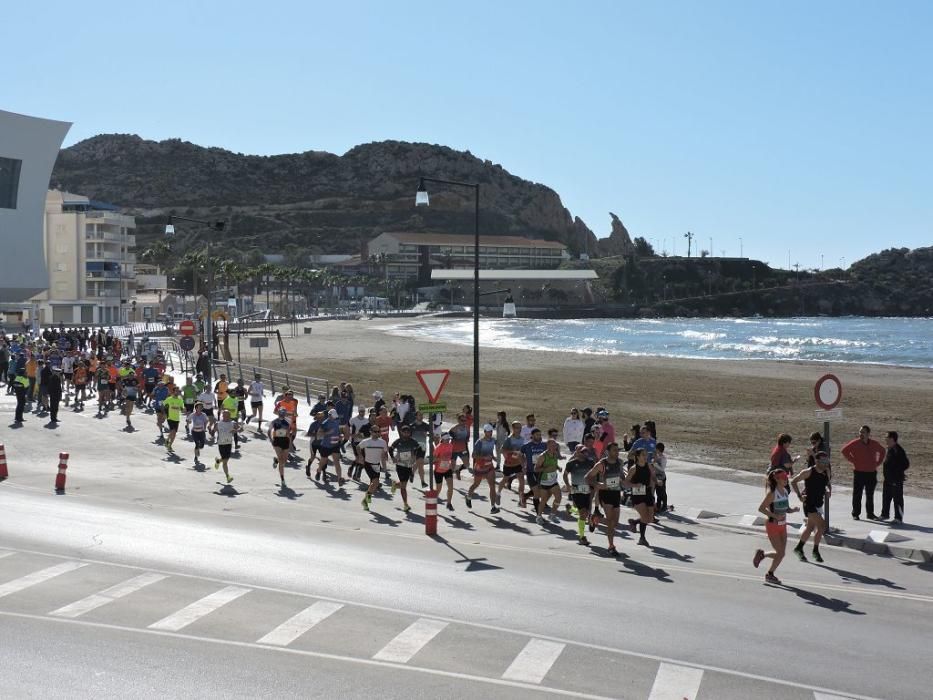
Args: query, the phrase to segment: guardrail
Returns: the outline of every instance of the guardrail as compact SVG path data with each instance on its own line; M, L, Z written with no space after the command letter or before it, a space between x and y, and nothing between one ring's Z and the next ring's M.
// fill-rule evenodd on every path
M328 380L250 364L215 359L213 363L216 373L224 372L229 379L242 385L247 384L258 375L270 392L275 393L277 389L287 386L298 395L303 391L308 405L313 405L320 394L329 397L334 385ZM172 338L152 338L150 342L156 342L173 368L177 366L180 370L193 367L193 362L186 361L176 339Z

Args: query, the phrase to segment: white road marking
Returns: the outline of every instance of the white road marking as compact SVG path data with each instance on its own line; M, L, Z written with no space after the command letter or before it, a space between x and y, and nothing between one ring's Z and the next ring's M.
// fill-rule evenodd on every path
M67 573L86 566L88 564L72 561L69 561L40 570L0 585L0 598L44 582L63 574Z
M696 668L665 663L661 663L649 696L649 700L695 700L703 677L703 671Z
M152 573L145 573L120 583L51 612L50 615L73 618L78 617L120 598L124 597L154 583L164 580L168 576Z
M540 639L532 638L516 657L502 676L503 679L538 684L543 680L545 676L562 652L566 645L562 643L557 643Z
M814 700L854 700L848 696L844 696L814 691Z
M2 559L13 555L14 553L15 552L7 551L4 551L0 552L0 559Z
M287 620L257 641L257 643L281 646L288 645L320 622L344 607L343 605L324 601L318 601Z
M422 618L414 622L393 639L371 658L378 660L405 664L421 649L449 624L438 620Z
M228 586L194 602L178 611L150 625L149 628L155 630L178 631L247 593L252 589Z

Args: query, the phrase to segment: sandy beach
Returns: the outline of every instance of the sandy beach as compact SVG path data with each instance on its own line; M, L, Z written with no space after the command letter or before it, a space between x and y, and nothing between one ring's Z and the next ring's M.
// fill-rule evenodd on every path
M843 419L832 424L832 442L835 449L856 436L859 424L867 423L882 444L885 430L896 429L912 462L905 490L912 495L933 497L933 412L929 384L933 374L930 370L833 363L721 360L712 361L620 356L592 356L568 353L481 347L481 416L488 421L501 409L517 420L534 411L540 428L561 427L571 407L607 406L619 437L634 423L654 419L670 457L762 473L779 431L793 435L792 454L804 453L810 431L823 429L814 412L813 383L827 371L836 374L843 383ZM358 401L379 388L389 399L395 391L412 394L419 402L425 398L413 371L420 368L449 368L452 376L443 397L452 412L472 399L472 352L470 347L391 334L385 330L425 321L398 319L314 321L312 333L287 340L288 371L353 383ZM834 461L839 476L848 473L848 465ZM243 354L244 363L256 357ZM277 361L268 366L284 368ZM264 366L270 353L264 353Z

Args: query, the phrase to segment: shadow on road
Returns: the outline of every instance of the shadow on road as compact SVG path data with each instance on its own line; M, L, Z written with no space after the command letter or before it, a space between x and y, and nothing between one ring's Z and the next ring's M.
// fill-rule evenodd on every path
M475 530L473 524L461 519L455 515L447 516L439 514L439 518L443 520L453 528L467 530Z
M905 588L887 579L881 578L875 578L854 572L844 570L823 564L815 563L814 566L836 573L844 580L870 585L879 585L888 587L897 590L906 590Z
M275 492L276 496L290 500L295 500L303 496L303 493L300 494L295 492L294 490L287 486L280 486L279 490Z
M786 590L793 593L805 601L810 605L826 609L832 612L843 612L854 615L865 615L865 612L852 609L850 602L836 598L829 598L817 593L785 584L765 584L773 588Z
M213 492L214 494L231 498L242 495L245 495L249 492L239 492L236 488L231 485L227 484L222 484L219 482L217 482L220 487L219 490Z
M499 516L489 516L483 515L476 513L477 517L489 523L495 527L502 529L510 530L522 534L530 534L531 530L525 527L520 523L506 520Z
M444 545L450 549L461 558L453 563L469 563L465 572L472 572L494 570L501 570L503 567L487 563L486 558L469 558L443 537L439 535L432 535L431 539Z
M651 545L650 550L657 555L664 558L680 561L686 563L692 563L695 558L691 555L681 554L669 549Z
M697 539L698 535L694 531L681 530L670 526L663 522L654 523L654 527L662 534L673 537L683 538L691 540Z
M381 514L374 510L370 510L369 514L372 520L377 524L385 525L396 528L400 525L401 521L395 520L387 516Z
M619 571L622 573L627 573L648 578L653 578L660 582L669 583L673 582L668 573L664 570L660 568L655 568L632 559L625 554L620 554L620 562L626 568Z

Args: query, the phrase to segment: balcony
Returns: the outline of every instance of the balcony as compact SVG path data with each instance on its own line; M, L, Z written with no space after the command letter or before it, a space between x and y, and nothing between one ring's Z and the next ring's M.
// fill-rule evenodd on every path
M94 280L119 281L121 277L121 273L118 271L86 271L86 280Z
M93 251L95 250L86 250L86 259L89 261L114 261L119 262L124 261L124 257L121 253L101 250Z

